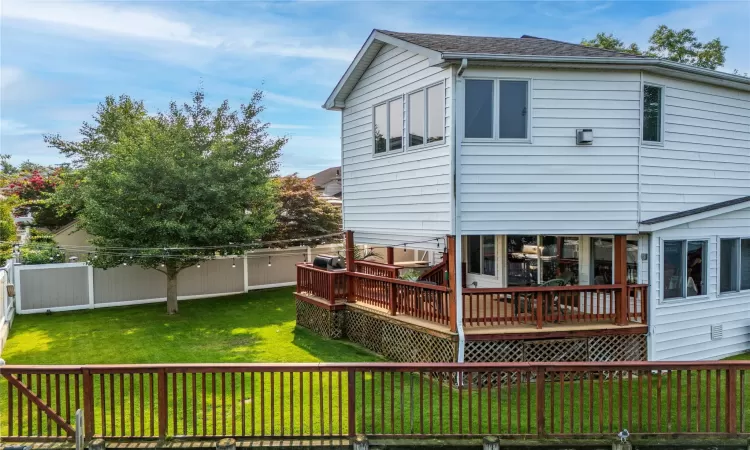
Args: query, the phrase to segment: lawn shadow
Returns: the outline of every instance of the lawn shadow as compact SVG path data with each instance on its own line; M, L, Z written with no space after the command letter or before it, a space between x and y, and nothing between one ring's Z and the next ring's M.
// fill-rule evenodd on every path
M346 340L334 340L322 337L309 330L297 326L294 330L293 344L302 349L321 361L332 362L366 362L383 360L382 357L358 345Z

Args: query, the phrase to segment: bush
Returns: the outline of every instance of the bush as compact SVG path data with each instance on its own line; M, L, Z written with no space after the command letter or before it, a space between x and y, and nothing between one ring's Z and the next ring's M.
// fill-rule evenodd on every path
M40 243L53 244L55 243L54 239L54 235L50 233L42 231L36 228L31 228L30 232L29 241L33 243Z
M21 248L21 263L29 265L40 264L61 263L65 261L65 255L55 246L53 241L53 243L32 243Z

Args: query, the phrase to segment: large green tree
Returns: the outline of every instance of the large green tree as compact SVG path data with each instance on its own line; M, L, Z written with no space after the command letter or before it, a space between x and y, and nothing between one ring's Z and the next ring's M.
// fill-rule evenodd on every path
M659 58L709 69L715 69L725 64L725 52L728 47L723 45L718 37L706 42L700 42L696 37L694 31L690 29L674 30L664 25L660 25L653 33L649 39L650 46L647 50L643 51L634 43L627 45L621 40L610 34L599 32L594 39L583 39L581 43L583 45L634 54Z
M262 109L262 92L255 92L248 104L233 112L226 101L214 110L206 105L203 91L193 95L192 103L179 106L172 102L167 112L149 115L142 103L123 96L118 99L110 97L98 107L94 125L85 123L81 130L83 137L80 141L66 141L57 136L46 136L49 143L74 160L81 168L79 181L67 184L56 193L58 203L79 206L79 226L92 235L91 243L96 249L89 259L95 267L108 268L123 264L133 264L164 272L167 284L167 313L177 313L177 275L181 270L234 248L240 253L242 244L260 238L272 225L274 204L270 179L278 168L278 156L286 138L271 138L266 131L268 125L258 119Z
M324 200L317 194L312 180L301 178L295 174L288 176L280 177L273 181L278 203L275 224L268 234L264 236L264 240L282 240L291 241L311 236L318 236L341 232L342 220L340 208L334 206ZM320 244L339 240L338 236L319 239L311 244Z

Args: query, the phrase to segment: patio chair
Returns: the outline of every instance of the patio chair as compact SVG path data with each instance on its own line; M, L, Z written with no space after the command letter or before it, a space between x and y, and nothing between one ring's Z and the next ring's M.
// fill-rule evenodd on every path
M517 297L517 301L513 302L513 312L514 316L518 316L519 312L526 313L531 313L534 317L536 314L536 295L530 295L522 294ZM559 307L557 294L553 292L547 297L543 304L543 314L545 318L555 307ZM542 283L537 287L547 287L564 286L567 284L565 280L557 278Z

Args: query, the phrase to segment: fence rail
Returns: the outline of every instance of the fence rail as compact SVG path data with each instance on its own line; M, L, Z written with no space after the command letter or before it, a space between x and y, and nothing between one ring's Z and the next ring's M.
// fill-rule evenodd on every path
M395 265L386 264L369 261L358 260L354 262L354 272L390 278L398 278L399 270L403 267Z
M4 413L3 433L10 438L30 440L66 439L75 433L75 410L84 408L87 439L95 436L117 438L215 437L226 436L266 438L316 437L323 438L355 435L427 437L500 435L510 437L610 437L625 427L635 436L750 436L748 392L750 362L673 363L630 362L622 363L404 364L385 363L353 364L229 364L81 366L2 366L4 398L0 397Z

